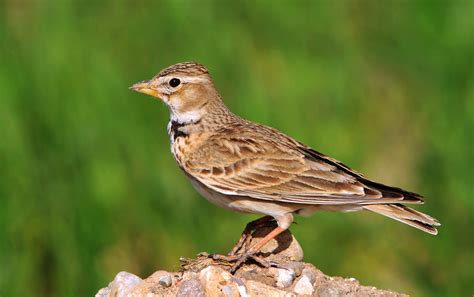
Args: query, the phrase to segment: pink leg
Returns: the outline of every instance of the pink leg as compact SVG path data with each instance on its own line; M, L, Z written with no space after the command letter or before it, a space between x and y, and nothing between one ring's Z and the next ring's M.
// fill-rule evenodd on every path
M258 219L250 222L247 224L238 241L232 249L228 254L228 256L233 256L237 254L242 248L246 242L250 239L253 232L260 227L265 225L272 221L273 217L269 216L265 216L263 217Z

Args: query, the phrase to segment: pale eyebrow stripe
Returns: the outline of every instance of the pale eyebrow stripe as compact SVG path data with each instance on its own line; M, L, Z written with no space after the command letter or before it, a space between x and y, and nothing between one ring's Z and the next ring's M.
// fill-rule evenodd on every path
M208 79L199 77L185 77L187 78L182 78L182 81L186 83L201 83L208 82Z

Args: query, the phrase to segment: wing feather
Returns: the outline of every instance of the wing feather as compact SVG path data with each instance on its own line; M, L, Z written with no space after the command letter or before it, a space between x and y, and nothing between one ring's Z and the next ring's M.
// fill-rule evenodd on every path
M193 154L189 154L189 158L183 167L185 171L193 176L206 186L223 194L247 196L257 199L272 200L290 203L307 204L374 204L395 203L405 200L404 202L420 202L419 196L412 196L416 194L372 182L366 179L359 173L352 170L338 161L325 156L289 138L281 138L286 136L279 133L275 139L266 137L258 138L243 134L237 137L222 133L215 137L210 137L202 147L194 153L197 159L193 161Z

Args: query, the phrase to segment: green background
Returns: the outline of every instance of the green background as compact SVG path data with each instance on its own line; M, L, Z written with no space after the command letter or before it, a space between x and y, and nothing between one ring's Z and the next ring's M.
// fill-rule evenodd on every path
M272 126L378 180L424 194L428 203L418 208L441 220L440 234L434 237L372 213L319 213L308 219L298 218L292 229L305 250L305 258L327 274L356 277L363 284L402 291L417 296L471 296L474 292L474 212L473 185L474 145L474 1L255 1L223 2L185 1L25 1L5 0L0 6L0 296L91 296L123 270L145 277L157 269L178 270L180 256L191 257L201 251L224 253L231 248L246 223L257 217L231 213L213 206L198 195L175 164L170 153L166 127L169 116L164 104L126 89L133 83L149 78L171 64L191 60L207 65L226 103L237 115Z

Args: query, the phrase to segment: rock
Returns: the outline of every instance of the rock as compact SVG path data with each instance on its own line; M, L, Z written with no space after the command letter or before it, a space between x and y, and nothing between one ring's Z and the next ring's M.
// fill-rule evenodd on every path
M174 278L173 274L166 271L161 270L154 272L151 276L144 280L133 288L130 292L130 296L142 296L150 293L157 294L166 295L170 293L167 288L171 286L173 282ZM166 282L170 281L170 285L166 287ZM165 280L165 282L162 281Z
M285 261L302 261L304 254L302 248L298 242L288 229L282 233L262 247L259 254L267 261L276 261L280 262ZM257 230L253 235L250 245L252 245L259 241L266 235L272 231L274 227L263 227Z
M300 277L295 284L294 288L293 289L295 293L302 295L312 295L314 291L314 285L316 281L316 278L318 274L318 270L316 269L312 266L306 266L302 271Z
M162 276L159 280L159 284L163 286L163 287L167 287L171 286L172 282L172 279L170 275L164 275L166 276Z
M243 264L233 275L228 271L233 264L220 260L215 260L205 253L200 254L197 259L181 259L181 271L177 272L157 271L144 280L137 276L126 272L120 272L108 286L97 293L96 297L144 296L148 297L167 296L222 296L226 297L249 296L319 296L323 297L344 296L408 296L400 293L380 290L373 287L361 286L356 279L327 276L311 264L302 262L303 254L300 246L288 230L264 247L262 255L267 262L273 262L278 267L263 267L251 262ZM269 231L262 228L259 233L254 235L253 241L266 235Z
M112 282L110 282L108 286L99 290L95 296L98 297L110 297L108 296L123 297L128 296L133 289L139 284L144 281L136 275L126 272L119 272L116 276Z
M294 292L300 295L312 295L312 294L314 290L312 283L310 279L307 275L302 275L297 282L294 287Z
M286 288L292 285L293 282L296 276L295 272L291 269L285 269L279 268L278 271L276 282L276 286L279 288Z
M209 296L217 294L219 296L239 297L239 291L238 284L233 280L233 276L228 272L219 267L215 266L210 266L200 271L199 278L201 283Z
M295 296L295 295L282 290L251 280L248 280L245 284L246 291L246 295L240 295L243 296Z
M197 279L191 279L182 283L176 295L178 297L184 297L191 296L204 297L207 295L206 294L203 288L200 283ZM161 296L159 295L151 295L154 296Z

